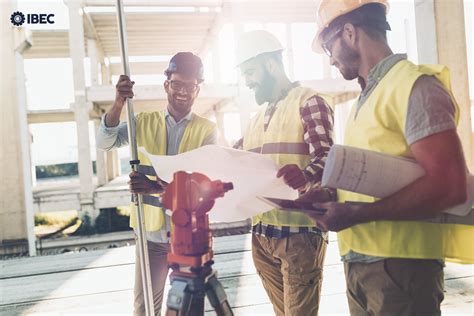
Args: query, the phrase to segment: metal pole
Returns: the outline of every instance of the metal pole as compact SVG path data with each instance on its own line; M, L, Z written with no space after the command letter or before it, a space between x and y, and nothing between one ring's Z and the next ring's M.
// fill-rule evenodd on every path
M140 267L141 271L146 316L154 316L154 308L152 287L146 236L145 233L145 220L143 210L143 202L141 194L135 194L133 197L137 212L137 218L138 224L136 228L137 229L138 239L137 245L139 252ZM133 171L136 171L139 163L136 139L136 128L134 121L133 101L129 98L126 98L127 104L126 106L127 112L128 136L130 149L131 159L130 163ZM128 58L127 35L122 0L117 0L117 9L118 13L117 17L122 61L124 70L124 74L130 77L130 72Z

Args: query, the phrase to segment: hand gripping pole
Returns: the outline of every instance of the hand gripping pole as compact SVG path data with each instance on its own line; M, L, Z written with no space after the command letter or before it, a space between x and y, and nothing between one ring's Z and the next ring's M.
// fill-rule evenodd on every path
M154 316L154 307L150 268L148 255L147 242L145 232L145 220L143 210L143 200L141 194L134 194L133 199L137 212L137 227L136 227L138 238L137 245L139 253L139 261L142 279L146 316ZM130 77L130 71L128 57L127 37L124 12L122 0L117 0L117 18L122 62L124 70L124 74ZM139 163L136 139L136 127L134 121L133 101L128 97L126 107L127 113L128 135L131 158L130 162L132 170L136 171Z

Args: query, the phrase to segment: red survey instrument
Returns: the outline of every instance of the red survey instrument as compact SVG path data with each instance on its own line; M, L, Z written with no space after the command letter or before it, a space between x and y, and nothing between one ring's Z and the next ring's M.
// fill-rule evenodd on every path
M233 189L233 184L219 181L212 181L204 174L179 171L174 174L173 180L167 187L162 196L162 203L165 208L172 211L171 219L173 226L171 234L171 251L168 255L168 263L173 270L170 276L171 282L171 288L168 294L167 307L167 315L204 315L204 298L206 295L218 315L233 315L224 290L217 278L216 271L211 268L213 263L212 238L212 233L209 226L208 212L213 208L216 198L223 197L226 192Z

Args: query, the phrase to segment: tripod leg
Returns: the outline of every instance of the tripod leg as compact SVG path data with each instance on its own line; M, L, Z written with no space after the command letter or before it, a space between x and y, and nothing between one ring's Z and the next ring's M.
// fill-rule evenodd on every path
M215 311L218 316L233 316L233 313L227 298L226 294L222 285L215 276L210 277L207 283L206 294L211 304Z
M189 300L187 296L186 290L187 286L187 282L176 280L171 281L171 287L168 293L167 304L167 309L166 316L177 316L187 309L187 307Z
M203 279L189 278L191 279L173 279L171 283L171 288L168 293L166 316L204 316L204 304L205 296L204 283Z

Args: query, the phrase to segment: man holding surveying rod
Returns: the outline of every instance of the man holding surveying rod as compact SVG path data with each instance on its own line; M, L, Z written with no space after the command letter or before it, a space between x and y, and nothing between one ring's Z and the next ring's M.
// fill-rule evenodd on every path
M313 50L329 55L331 65L336 66L346 80L358 79L362 92L353 108L345 130L345 145L395 156L413 158L425 171L425 175L388 197L381 199L338 189L338 202L315 203L315 207L327 209L325 214L308 213L322 230L338 231L339 248L345 268L349 307L352 315L439 315L443 298L444 260L466 263L474 262L472 242L473 227L465 224L427 222L422 220L439 215L442 211L466 201L466 166L460 140L455 128L459 119L459 108L453 96L447 67L440 65L416 65L407 60L406 55L393 54L387 42L386 31L391 29L385 17L389 7L387 0L347 0L343 1L321 0L318 12L318 32L313 42ZM309 192L303 199L313 200Z
M171 59L169 66L165 73L167 79L163 84L168 97L167 109L148 113L139 113L133 120L136 127L137 147L143 146L150 153L156 155L174 155L194 149L207 144L215 144L217 140L217 130L214 123L191 112L192 105L199 92L199 84L203 81L202 72L202 64L199 57L189 52L180 52ZM145 227L151 271L151 277L155 310L158 315L161 308L164 288L168 272L167 255L170 250L168 232L170 232L170 219L161 208L159 200L159 195L166 185L155 172L149 161L139 152L140 164L137 171L130 172L130 192L142 194L145 218ZM127 122L120 123L120 115L126 98L133 98L133 82L127 76L123 75L119 78L116 88L116 98L113 106L107 113L102 120L98 135L97 147L108 151L128 144L127 131ZM144 308L141 275L138 263L139 257L137 252L136 262L135 285L135 314L139 315L144 314ZM136 228L137 222L134 208L131 214L131 227Z
M137 147L143 147L150 153L156 155L174 155L194 149L204 145L217 143L217 129L214 123L191 112L192 106L200 91L199 85L203 80L203 65L199 57L189 52L179 52L171 59L168 67L165 71L166 78L164 85L168 100L167 109L148 113L140 113L134 117L131 102L134 82L130 80L129 75L125 28L121 0L117 0L122 59L126 75L121 75L116 86L116 98L112 107L103 118L97 137L97 146L104 150L109 150L130 144L132 153L131 162L133 170L130 174L130 191L140 196L139 202L132 206L130 224L135 230L137 238L134 296L134 315L150 315L155 314L160 315L165 283L168 272L167 254L170 250L169 241L170 219L161 207L159 195L164 189L166 185L155 172L149 160L143 155L137 152ZM126 100L127 102L127 122L120 123L120 116ZM139 215L145 216L141 222ZM144 214L138 213L141 208Z

